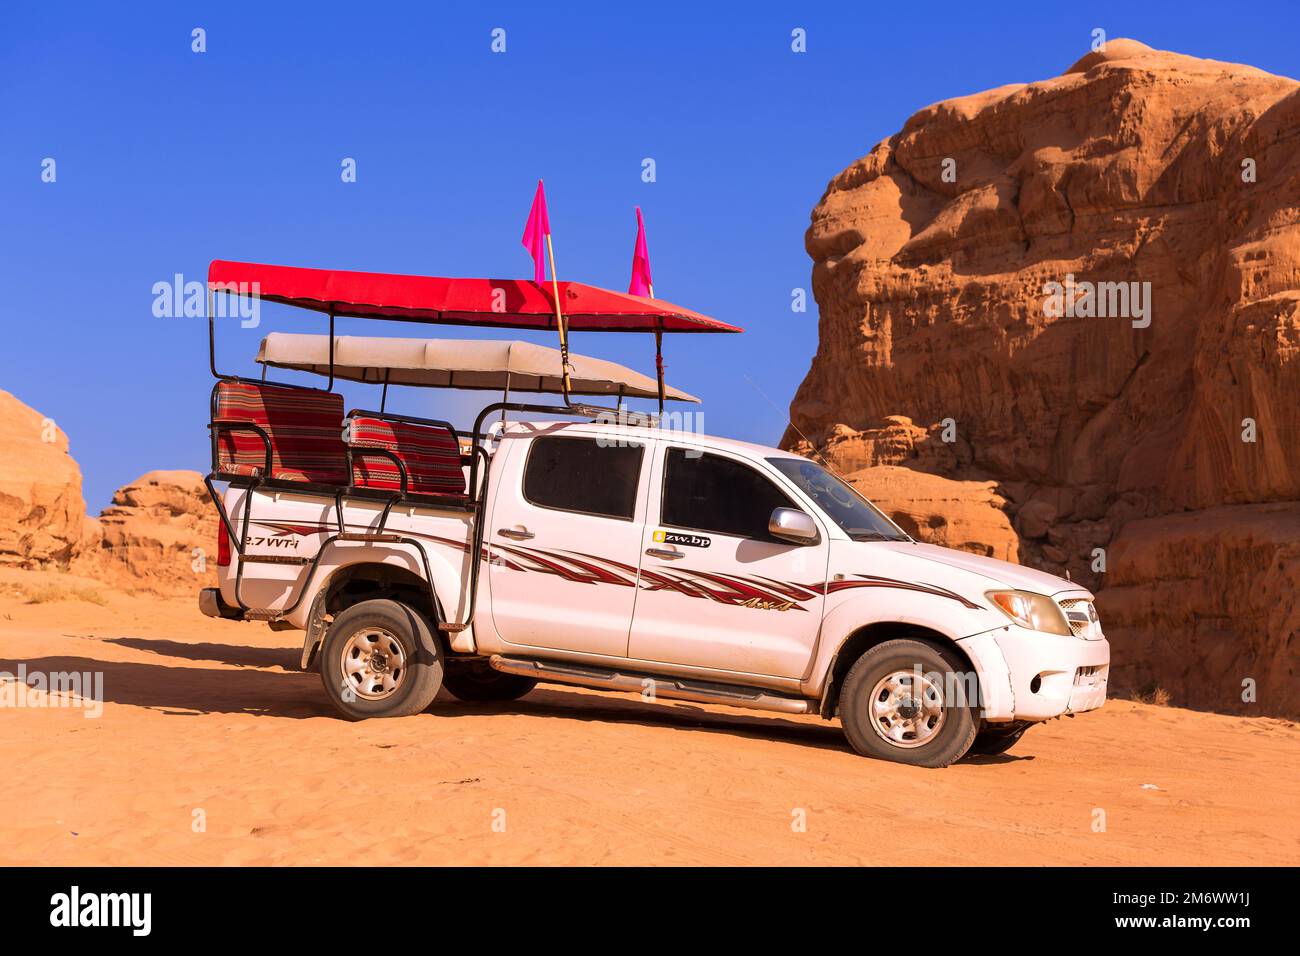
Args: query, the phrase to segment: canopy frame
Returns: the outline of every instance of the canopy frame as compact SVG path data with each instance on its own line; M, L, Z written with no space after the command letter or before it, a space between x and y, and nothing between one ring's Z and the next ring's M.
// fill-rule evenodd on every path
M505 401L489 404L480 411L470 436L472 444L468 500L459 506L470 512L472 547L466 550L471 580L470 601L464 622L448 621L433 588L427 553L420 542L407 535L373 535L345 532L342 498L359 494L356 488L316 488L269 477L270 439L262 434L267 445L268 475L229 479L248 489L244 499L243 534L237 534L222 497L217 492L213 480L221 480L214 470L203 480L237 557L235 599L245 619L280 620L298 608L325 553L339 540L392 538L397 545L414 547L423 562L430 609L439 630L454 634L468 629L474 621L485 528L485 503L488 491L487 449L482 428L487 416L494 412L520 411L598 418L612 413L620 424L656 426L663 414L665 395L662 337L665 331L736 332L744 330L674 306L671 310L590 310L583 315L604 315L614 319L608 327L594 325L592 331L651 331L655 337L659 417L625 409L620 393L615 410L572 401L569 391L568 345L572 314L565 316L560 288L552 263L552 296L555 326L560 335L564 406L553 406L511 402L507 388ZM306 577L288 608L272 613L250 609L240 594L253 492L262 487L332 497L339 524L338 532L328 536L307 565ZM262 294L259 282L214 278L220 267L237 274L240 268L274 270L280 278L310 279L328 285L335 277L352 277L356 288L392 280L406 284L403 294L413 295L416 284L426 291L429 283L456 282L471 286L484 280L432 280L425 277L400 277L358 273L337 273L215 261L209 269L205 307L208 326L209 368L215 379L257 384L257 380L222 372L217 368L215 294L246 295L320 312L328 315L328 380L325 388L316 391L333 392L335 377L335 324L339 316L453 325L472 324L484 327L545 328L551 319L543 323L470 318L498 312L464 306L442 310L399 305L381 305L333 297L291 296L286 292ZM654 302L659 300L608 292L576 283L564 283L571 295L574 288L596 294L596 300ZM387 500L384 515L405 495L379 496ZM390 417L385 410L389 382L384 380L380 415ZM506 280L502 285L513 285L518 293L524 286L520 280ZM638 316L642 321L618 322L618 317ZM684 324L669 329L666 316ZM541 313L516 311L516 319ZM267 381L264 365L262 381Z
M244 376L220 372L217 367L215 345L215 312L214 303L216 291L209 286L206 298L206 317L208 325L209 367L214 379L242 382L252 382L257 381ZM329 354L329 370L328 381L325 387L305 386L320 391L332 391L335 377L334 368L335 315L331 311L328 315ZM260 381L275 384L289 384L287 383L277 383L267 378L266 366L263 366ZM230 295L229 290L221 290Z

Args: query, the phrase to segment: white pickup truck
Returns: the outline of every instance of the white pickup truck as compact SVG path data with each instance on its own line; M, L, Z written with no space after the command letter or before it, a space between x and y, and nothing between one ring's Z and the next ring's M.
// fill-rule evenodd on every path
M224 492L218 588L201 594L203 613L305 630L302 666L318 666L328 698L349 719L423 712L442 687L464 701L520 698L540 681L839 720L854 751L927 768L945 766L967 754L1008 750L1032 723L1099 708L1104 703L1110 652L1089 592L1069 581L1005 562L914 541L849 486L814 462L773 448L619 422L500 422L481 436L465 495L478 509L309 492L234 483ZM230 561L229 529L242 537L240 560Z

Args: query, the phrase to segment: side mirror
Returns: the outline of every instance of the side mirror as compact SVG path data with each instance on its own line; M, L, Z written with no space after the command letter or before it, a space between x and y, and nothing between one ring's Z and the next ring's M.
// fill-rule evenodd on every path
M815 544L819 539L819 533L816 524L808 514L796 508L777 507L770 517L768 531L776 538L796 544L804 545Z

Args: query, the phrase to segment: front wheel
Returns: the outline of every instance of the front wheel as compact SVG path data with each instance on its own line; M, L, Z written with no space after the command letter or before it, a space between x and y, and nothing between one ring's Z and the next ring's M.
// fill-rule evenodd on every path
M375 717L399 717L420 713L433 701L443 680L443 656L424 616L398 601L381 599L361 602L342 611L330 625L319 654L322 683L333 706L352 721Z
M928 768L945 767L964 756L976 736L977 722L960 661L937 648L915 640L901 639L884 642L866 652L852 665L845 678L839 702L843 727L849 743L860 754Z

